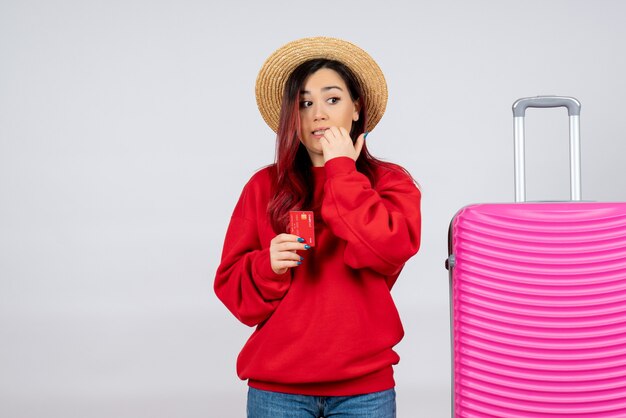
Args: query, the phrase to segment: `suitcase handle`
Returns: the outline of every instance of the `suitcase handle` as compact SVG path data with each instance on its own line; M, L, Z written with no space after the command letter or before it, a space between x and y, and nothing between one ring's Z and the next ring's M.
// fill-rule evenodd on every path
M582 200L581 183L580 154L580 125L579 118L581 105L579 101L573 97L553 96L536 96L538 97L523 98L519 99L513 104L514 124L514 153L515 175L515 202L524 202L526 199L525 186L525 137L524 124L525 112L528 107L542 108L565 107L568 109L569 121L570 153L570 198L573 202Z
M539 108L567 107L569 116L576 115L580 115L581 103L576 99L571 97L555 96L536 96L538 97L522 98L516 101L513 105L513 112L515 117L524 117L527 107Z

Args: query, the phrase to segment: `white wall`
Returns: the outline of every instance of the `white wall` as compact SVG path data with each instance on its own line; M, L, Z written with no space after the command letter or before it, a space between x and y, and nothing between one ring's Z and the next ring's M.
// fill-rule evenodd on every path
M13 418L244 417L246 385L235 376L235 358L251 330L237 322L213 295L212 283L229 217L242 187L254 170L273 161L273 134L256 111L254 81L265 58L280 45L303 36L324 35L345 38L365 48L378 62L388 78L390 97L386 115L367 140L374 155L405 165L420 182L423 190L423 248L408 264L393 291L407 334L397 349L403 359L396 369L399 417L441 418L450 416L448 281L443 262L447 255L447 226L455 212L467 203L512 201L512 102L520 97L542 94L573 95L582 101L583 197L593 200L626 201L624 121L620 104L626 90L626 30L623 24L626 4L617 0L437 1L294 1L222 2L181 0L75 1L1 0L0 11L0 416ZM530 199L567 199L567 124L565 110L528 111L528 195Z

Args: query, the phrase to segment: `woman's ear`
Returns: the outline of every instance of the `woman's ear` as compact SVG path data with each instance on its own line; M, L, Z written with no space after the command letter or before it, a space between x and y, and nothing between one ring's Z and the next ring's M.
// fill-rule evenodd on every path
M358 100L357 100L353 102L354 106L353 119L354 122L358 121L359 117L360 107L361 109L361 102L359 98Z

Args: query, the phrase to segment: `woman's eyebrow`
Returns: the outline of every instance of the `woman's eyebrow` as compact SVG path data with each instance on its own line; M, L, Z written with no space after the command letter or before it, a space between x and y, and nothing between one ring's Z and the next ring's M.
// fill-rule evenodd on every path
M326 86L328 87L324 87L320 90L323 92L333 89L337 89L341 91L343 91L343 89L341 87L337 86ZM300 92L301 95L306 94L311 94L310 91L306 90L304 90Z

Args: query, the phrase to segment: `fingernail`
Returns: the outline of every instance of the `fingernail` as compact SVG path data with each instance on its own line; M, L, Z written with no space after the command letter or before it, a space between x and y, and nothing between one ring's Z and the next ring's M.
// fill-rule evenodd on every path
M311 248L311 246L307 244L305 244L304 248L307 250Z
M302 263L303 262L299 261L298 260L297 265L301 265Z
M369 131L367 131L364 136L364 139L366 139L369 133Z
M303 261L304 259L304 257L300 256L300 261Z
M301 243L304 243L305 241L306 240L300 237L298 237L297 241Z

